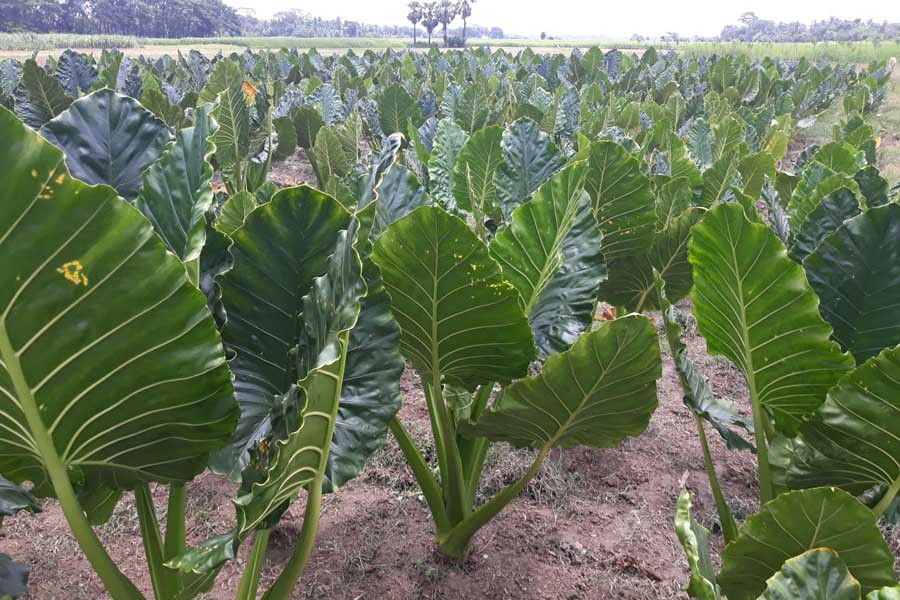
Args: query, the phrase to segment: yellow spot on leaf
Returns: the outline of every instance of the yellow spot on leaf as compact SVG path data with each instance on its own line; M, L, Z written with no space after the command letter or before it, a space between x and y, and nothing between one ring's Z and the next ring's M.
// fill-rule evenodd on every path
M38 173L37 170L33 169L31 171L31 175L33 178L37 178L38 177Z
M62 185L65 180L65 175L66 174L62 173L54 180L57 185Z
M84 267L77 259L63 264L62 266L56 269L56 271L64 276L69 281L76 285L83 285L87 287L89 283L88 277L84 272Z

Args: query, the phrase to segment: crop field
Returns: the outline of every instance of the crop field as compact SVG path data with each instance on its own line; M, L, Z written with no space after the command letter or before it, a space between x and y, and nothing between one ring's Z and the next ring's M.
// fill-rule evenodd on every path
M512 599L889 600L900 596L900 174L900 75L886 56L761 56L756 49L605 49L322 50L221 47L209 54L181 47L151 55L138 40L130 52L55 50L35 58L0 57L0 465L0 597L79 600Z

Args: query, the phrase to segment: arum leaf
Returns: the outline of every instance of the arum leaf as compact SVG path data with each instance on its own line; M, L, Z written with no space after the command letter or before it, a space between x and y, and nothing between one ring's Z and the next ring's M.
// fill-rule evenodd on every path
M646 427L657 405L656 381L661 375L661 365L656 330L651 321L641 315L630 315L607 323L598 329L584 335L568 350L547 359L539 375L519 380L504 388L501 398L483 413L477 423L466 428L469 433L497 441L505 441L517 446L547 447L584 445L592 447L615 447L626 437L639 435Z
M884 349L900 343L900 254L900 204L890 204L867 211L849 220L825 239L814 252L805 259L804 264L810 283L821 299L821 314L834 328L834 338L861 363Z
M243 86L244 80L241 67L231 60L224 59L217 62L207 84L198 97L198 103L217 103L213 114L219 126L213 138L216 149L216 158L222 171L229 175L239 169L239 163L247 158L250 152L250 119L249 108Z
M7 182L0 192L0 229L5 232L0 248L0 353L1 412L11 427L0 439L0 472L33 481L37 495L52 494L45 466L49 450L35 441L49 436L56 460L82 479L84 487L105 486L121 489L146 481L169 482L189 480L205 467L208 453L222 446L234 428L236 414L231 381L219 336L202 295L188 280L182 263L167 251L145 218L105 186L91 187L73 178L64 167L62 152L33 133L4 108L0 113L0 179ZM114 231L116 235L98 237L96 231ZM41 244L34 244L34 232L40 230Z
M329 255L333 252L340 231L349 225L350 215L333 199L306 186L280 191L268 202L249 214L243 226L232 233L233 243L230 250L235 265L218 279L228 319L223 331L224 344L236 354L229 364L235 378L235 394L241 409L241 418L229 447L215 455L212 467L236 480L249 459L249 449L259 441L272 435L277 439L283 439L296 428L287 416L297 399L296 383L303 376L294 357L301 324L298 315L302 299L310 290L315 277L325 272Z
M706 377L699 372L687 352L687 348L682 339L683 330L678 321L678 310L668 299L666 293L667 283L655 272L655 287L665 332L675 368L679 378L683 392L683 401L688 408L708 422L717 430L729 449L753 449L753 446L730 426L736 425L752 432L752 425L739 414L733 403L726 399L715 396L709 386Z
M807 216L794 238L794 242L789 252L790 257L797 262L802 264L803 260L815 251L824 239L839 228L845 221L861 213L859 202L855 194L847 188L840 188L823 199L819 205Z
M801 267L789 259L781 242L768 226L747 220L742 206L736 203L727 203L714 207L693 229L688 258L693 268L694 286L691 295L700 333L706 338L708 351L712 354L725 356L742 371L754 396L753 400L773 412L777 427L793 434L801 417L818 408L831 386L854 365L852 358L842 353L836 343L830 340L831 328L819 315L817 298L808 283Z
M106 184L114 187L119 194L128 200L135 200L142 187L142 173L162 155L171 136L165 124L131 98L120 95L107 88L74 101L68 109L46 124L40 131L41 135L64 152L67 165L73 176L89 184Z
M548 135L540 130L538 124L525 117L512 123L502 134L501 143L503 158L494 175L494 185L496 189L496 201L506 219L517 206L536 191L540 185L565 166L565 158L553 143Z
M26 60L23 66L21 78L14 92L14 103L16 115L25 123L34 129L38 129L68 108L73 99L66 95L64 88L57 80L48 74L33 60Z
M344 152L339 139L333 131L324 127L318 130L314 147L309 150L309 157L315 164L320 186L324 187L333 176L342 177L350 173L350 164Z
M4 553L0 553L0 597L17 597L26 593L29 574L29 567L15 561L10 557Z
M0 475L0 518L5 517L13 516L19 512L25 510L35 513L43 511L40 502L28 491L13 483Z
M708 543L710 533L691 516L691 498L688 490L683 490L677 501L675 519L675 529L686 555L690 571L690 580L687 590L688 595L699 600L719 600L721 596L716 582L715 573L710 557Z
M541 294L563 264L562 245L575 221L581 205L589 200L584 190L584 182L588 167L583 161L574 164L553 176L537 190L533 199L521 205L512 212L509 226L498 232L490 246L490 254L501 266L507 279L519 293L524 314L530 314Z
M458 206L464 210L471 212L476 208L482 215L491 214L494 208L497 191L494 185L494 175L503 160L501 145L503 130L500 126L491 126L477 131L471 135L460 150L453 172L453 195Z
M542 359L567 349L592 325L595 312L598 286L606 276L606 268L601 251L601 234L589 202L582 201L574 222L562 245L563 264L540 294L538 301L528 316L535 339L538 355Z
M378 187L378 197L372 233L373 237L378 237L390 224L428 202L424 188L420 186L418 181L414 174L402 165L395 163L387 172Z
M227 199L224 203L215 224L217 230L231 237L244 223L249 214L258 206L257 200L254 195L246 191L241 191Z
M534 355L533 338L514 287L502 278L500 267L488 254L488 250L463 221L438 207L422 206L392 224L376 241L372 258L382 271L385 287L391 297L391 309L401 329L401 351L426 380L441 373L447 383L471 390L479 384L508 381L524 375Z
M801 426L802 442L792 456L792 462L787 474L790 487L808 487L820 485L835 485L858 495L877 485L891 486L900 476L900 469L894 457L900 456L900 421L897 417L900 406L900 347L884 350L844 377L829 393L824 404Z
M859 583L852 577L846 565L837 553L827 548L816 548L789 559L783 565L780 571L766 581L766 590L757 600L861 600L861 589Z
M296 130L297 144L306 150L312 148L319 130L325 126L324 120L318 111L313 106L307 105L303 105L292 114L292 119Z
M658 191L656 201L657 222L656 227L657 231L665 229L672 220L691 206L692 198L692 192L689 180L685 177L676 177L665 183Z
M603 254L608 263L618 258L642 254L648 250L652 241L656 220L654 199L649 179L642 173L639 162L621 146L613 142L602 141L591 144L589 160L590 169L586 182L586 188L593 202L594 211L603 234Z
M398 84L392 84L383 91L377 102L379 119L383 131L385 135L399 132L403 133L407 131L407 125L411 119L415 127L421 122L419 109L415 100Z
M672 220L666 229L655 234L650 251L641 256L623 258L609 263L609 278L600 286L599 298L615 306L624 306L628 309L637 312L658 308L653 271L657 271L666 282L672 301L676 302L688 294L693 283L691 267L687 260L688 250L692 227L704 217L704 210L694 206Z
M729 600L748 600L756 598L765 588L766 580L782 568L786 560L815 548L828 548L837 553L844 562L853 578L859 582L864 593L898 583L893 571L893 556L878 527L874 515L867 507L845 492L832 488L815 489L783 493L765 505L760 512L747 518L741 526L736 540L726 546L721 555L723 565L718 581Z
M67 48L60 56L56 66L55 77L62 85L69 97L76 98L90 89L97 78L97 70L87 61L86 57Z
M767 180L774 180L776 171L775 166L775 161L771 154L763 152L755 155L749 156L740 161L738 165L738 171L740 172L743 184L743 193L755 200L759 198L763 187Z
M291 157L296 151L298 143L298 139L296 129L292 120L286 116L275 118L272 125L277 135L278 142L272 158L277 161L284 161Z
M453 194L453 175L458 155L463 147L466 140L466 133L450 119L443 119L438 124L437 132L435 136L433 148L427 167L431 195L449 207L455 206L455 200Z
M216 147L207 140L215 133L217 125L209 114L211 105L204 105L195 109L195 125L178 131L175 141L157 162L150 166L143 174L143 188L134 205L152 222L156 232L165 240L169 248L184 262L199 258L205 240L206 230L205 214L212 203L213 194L210 182L214 172L209 161Z

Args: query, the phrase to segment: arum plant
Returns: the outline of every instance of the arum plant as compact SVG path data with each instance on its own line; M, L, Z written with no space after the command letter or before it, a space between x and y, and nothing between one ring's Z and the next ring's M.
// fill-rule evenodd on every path
M529 366L537 357L535 341L541 331L558 332L554 327L543 330L540 319L528 320L547 304L560 301L552 286L561 272L569 283L586 276L584 270L572 272L561 268L566 240L599 239L589 197L583 188L588 167L584 161L573 164L549 179L531 199L512 212L508 228L501 231L488 246L464 221L438 206L422 206L391 223L375 242L373 255L390 296L390 309L400 327L400 350L421 377L437 452L438 477L433 472L404 426L396 418L389 424L424 494L434 520L439 548L449 556L466 556L472 537L535 478L552 447L610 447L644 430L656 405L655 382L661 372L656 332L649 319L636 315L626 316L578 338L567 350L549 357L538 375L528 376ZM519 479L480 506L474 505L489 444L502 441L537 451L531 465Z
M235 356L229 363L235 378L235 394L241 409L240 422L228 446L212 456L211 467L242 483L234 503L237 519L233 530L208 540L169 562L168 566L211 582L243 543L254 537L252 550L236 596L242 600L256 597L270 531L305 488L306 502L302 528L292 555L265 598L288 599L313 550L323 493L338 490L362 469L368 456L384 442L388 423L399 407L399 378L403 365L397 348L399 333L390 313L377 269L368 257L371 249L366 235L372 223L373 209L355 217L331 197L305 186L281 190L267 203L253 210L231 235L233 267L218 278L227 319L223 331L225 345Z
M236 424L237 410L221 340L201 294L189 280L183 265L154 233L152 225L108 186L90 187L72 177L60 151L30 131L10 113L0 109L0 130L5 141L0 168L8 184L0 195L3 235L0 250L6 294L0 306L0 410L4 424L0 444L0 473L16 483L30 479L36 496L57 498L75 538L113 599L142 598L140 591L122 573L91 527L108 505L99 498L118 498L126 489L139 491L150 482L178 484L188 481L205 468L209 453L225 445ZM39 227L43 244L36 248L30 241ZM97 231L117 231L117 236L98 235Z

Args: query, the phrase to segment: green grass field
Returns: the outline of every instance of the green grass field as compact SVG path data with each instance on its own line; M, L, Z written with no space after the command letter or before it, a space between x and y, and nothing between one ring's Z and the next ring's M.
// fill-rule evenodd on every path
M806 58L812 60L864 63L900 56L900 42L859 42L845 43L831 42L809 43L748 43L730 42L640 43L628 41L589 39L546 40L515 38L503 39L471 38L468 45L513 48L569 49L577 47L584 48L596 45L627 50L641 50L652 45L657 48L674 48L688 56L707 54L739 54L757 58L769 56L790 59ZM69 48L89 49L167 47L206 47L293 48L343 49L348 48L403 48L411 45L411 38L353 38L233 37L167 39L124 36L52 34L0 34L0 50L8 53L42 51Z

